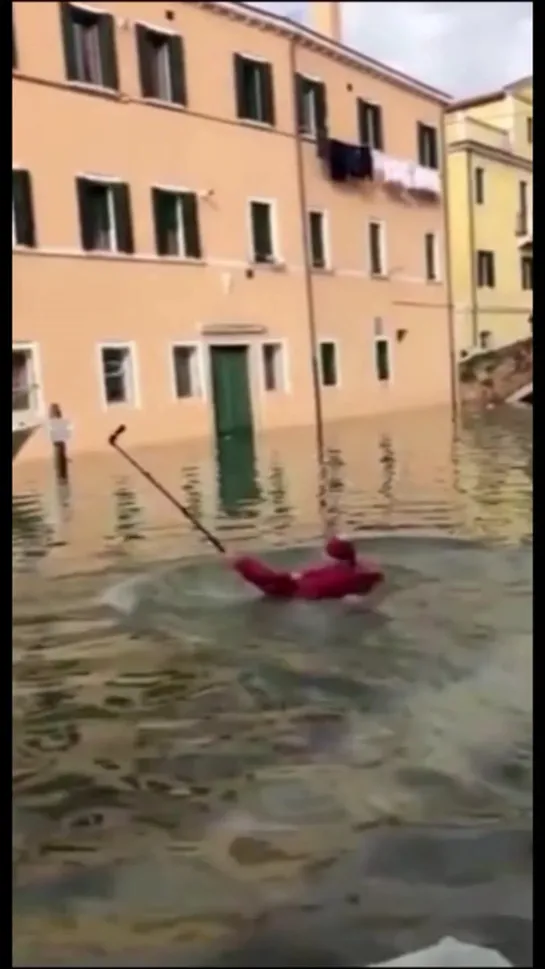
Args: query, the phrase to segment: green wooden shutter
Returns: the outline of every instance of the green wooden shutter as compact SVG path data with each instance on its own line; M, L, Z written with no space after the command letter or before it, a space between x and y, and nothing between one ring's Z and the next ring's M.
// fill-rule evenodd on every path
M245 95L244 80L244 59L238 54L234 54L233 62L234 66L235 93L236 103L236 113L238 118L243 119L247 118L248 114Z
M426 166L425 138L424 127L419 121L417 124L417 150L418 164L422 166Z
M129 186L124 183L114 183L112 187L114 203L115 225L118 251L126 253L134 253L134 242L132 222L132 218Z
M100 51L101 55L102 77L104 87L114 90L119 90L119 82L115 33L115 26L113 17L108 14L101 14L98 18Z
M94 249L94 222L89 200L89 193L88 189L89 185L88 180L84 178L76 178L76 190L77 194L80 226L80 236L82 248L86 251L90 251Z
M158 255L169 255L168 227L168 219L167 206L169 198L163 190L154 188L152 191L152 204L154 220L156 251Z
M149 31L143 26L137 23L136 32L140 86L141 94L143 98L150 98L154 96L154 83L149 42Z
M304 100L305 82L303 77L296 73L294 78L295 96L296 122L297 131L300 133L306 133L306 123L304 107Z
M263 102L263 122L275 126L275 115L274 88L272 66L267 63L260 64Z
M315 82L316 100L316 122L317 134L324 134L327 130L327 92L325 84L321 82Z
M379 151L384 151L383 115L382 108L380 105L377 105L375 110L376 122L376 143L375 148Z
M439 161L438 138L437 129L433 127L429 127L430 137L430 161L429 159L430 168L437 170L439 167Z
M15 33L15 27L13 17L13 11L12 14L12 68L17 68L17 49Z
M172 35L169 39L169 49L171 76L172 94L172 102L185 106L187 103L187 92L184 51L183 42L181 37L177 35Z
M36 244L36 239L32 187L30 173L25 170L12 170L12 202L14 206L16 235L17 244L34 248Z
M196 195L192 193L182 193L182 206L183 226L185 246L185 253L188 258L201 259L202 254L198 216L198 208Z
M357 100L358 128L359 140L360 145L365 145L369 144L368 118L366 102L359 97Z
M65 65L65 73L68 80L78 80L78 74L74 40L73 26L71 5L66 2L60 2L59 6Z

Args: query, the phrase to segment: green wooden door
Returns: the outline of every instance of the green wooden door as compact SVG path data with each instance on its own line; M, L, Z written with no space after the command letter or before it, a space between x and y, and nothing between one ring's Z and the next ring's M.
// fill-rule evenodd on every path
M248 348L244 346L230 346L212 346L210 350L211 358L211 370L216 434L218 438L242 432L252 434L253 427L248 360Z

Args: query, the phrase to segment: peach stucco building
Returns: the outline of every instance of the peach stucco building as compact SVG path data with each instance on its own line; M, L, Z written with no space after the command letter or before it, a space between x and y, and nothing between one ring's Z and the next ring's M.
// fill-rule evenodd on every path
M452 402L454 395L452 320L445 224L443 113L448 96L341 46L339 3L308 3L311 29L237 3L130 0L126 2L49 3L24 1L13 3L13 407L43 419L55 402L72 425L72 452L103 449L107 434L120 422L128 423L133 444L147 444L313 423L320 405L324 422ZM40 428L25 446L20 459L43 456L51 449L45 428Z

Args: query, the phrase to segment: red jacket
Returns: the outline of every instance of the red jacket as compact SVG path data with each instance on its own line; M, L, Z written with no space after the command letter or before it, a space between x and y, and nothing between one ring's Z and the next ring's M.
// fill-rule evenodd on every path
M374 566L357 561L353 564L343 561L311 567L299 574L273 570L267 565L251 557L241 557L234 560L233 567L241 577L252 584L267 596L286 599L293 598L309 600L340 599L350 595L366 595L379 583L384 579L383 573Z
M368 594L384 577L380 571L373 567L357 561L354 566L346 562L339 561L331 564L327 564L320 568L312 568L302 573L297 582L297 598L318 600L323 599L339 599L349 596L363 596Z

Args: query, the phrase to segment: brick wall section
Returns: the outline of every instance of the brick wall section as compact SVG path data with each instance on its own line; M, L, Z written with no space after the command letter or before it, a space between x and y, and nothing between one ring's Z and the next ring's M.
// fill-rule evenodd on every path
M533 338L527 338L504 347L473 355L459 363L460 399L462 403L484 406L499 404L533 381Z

